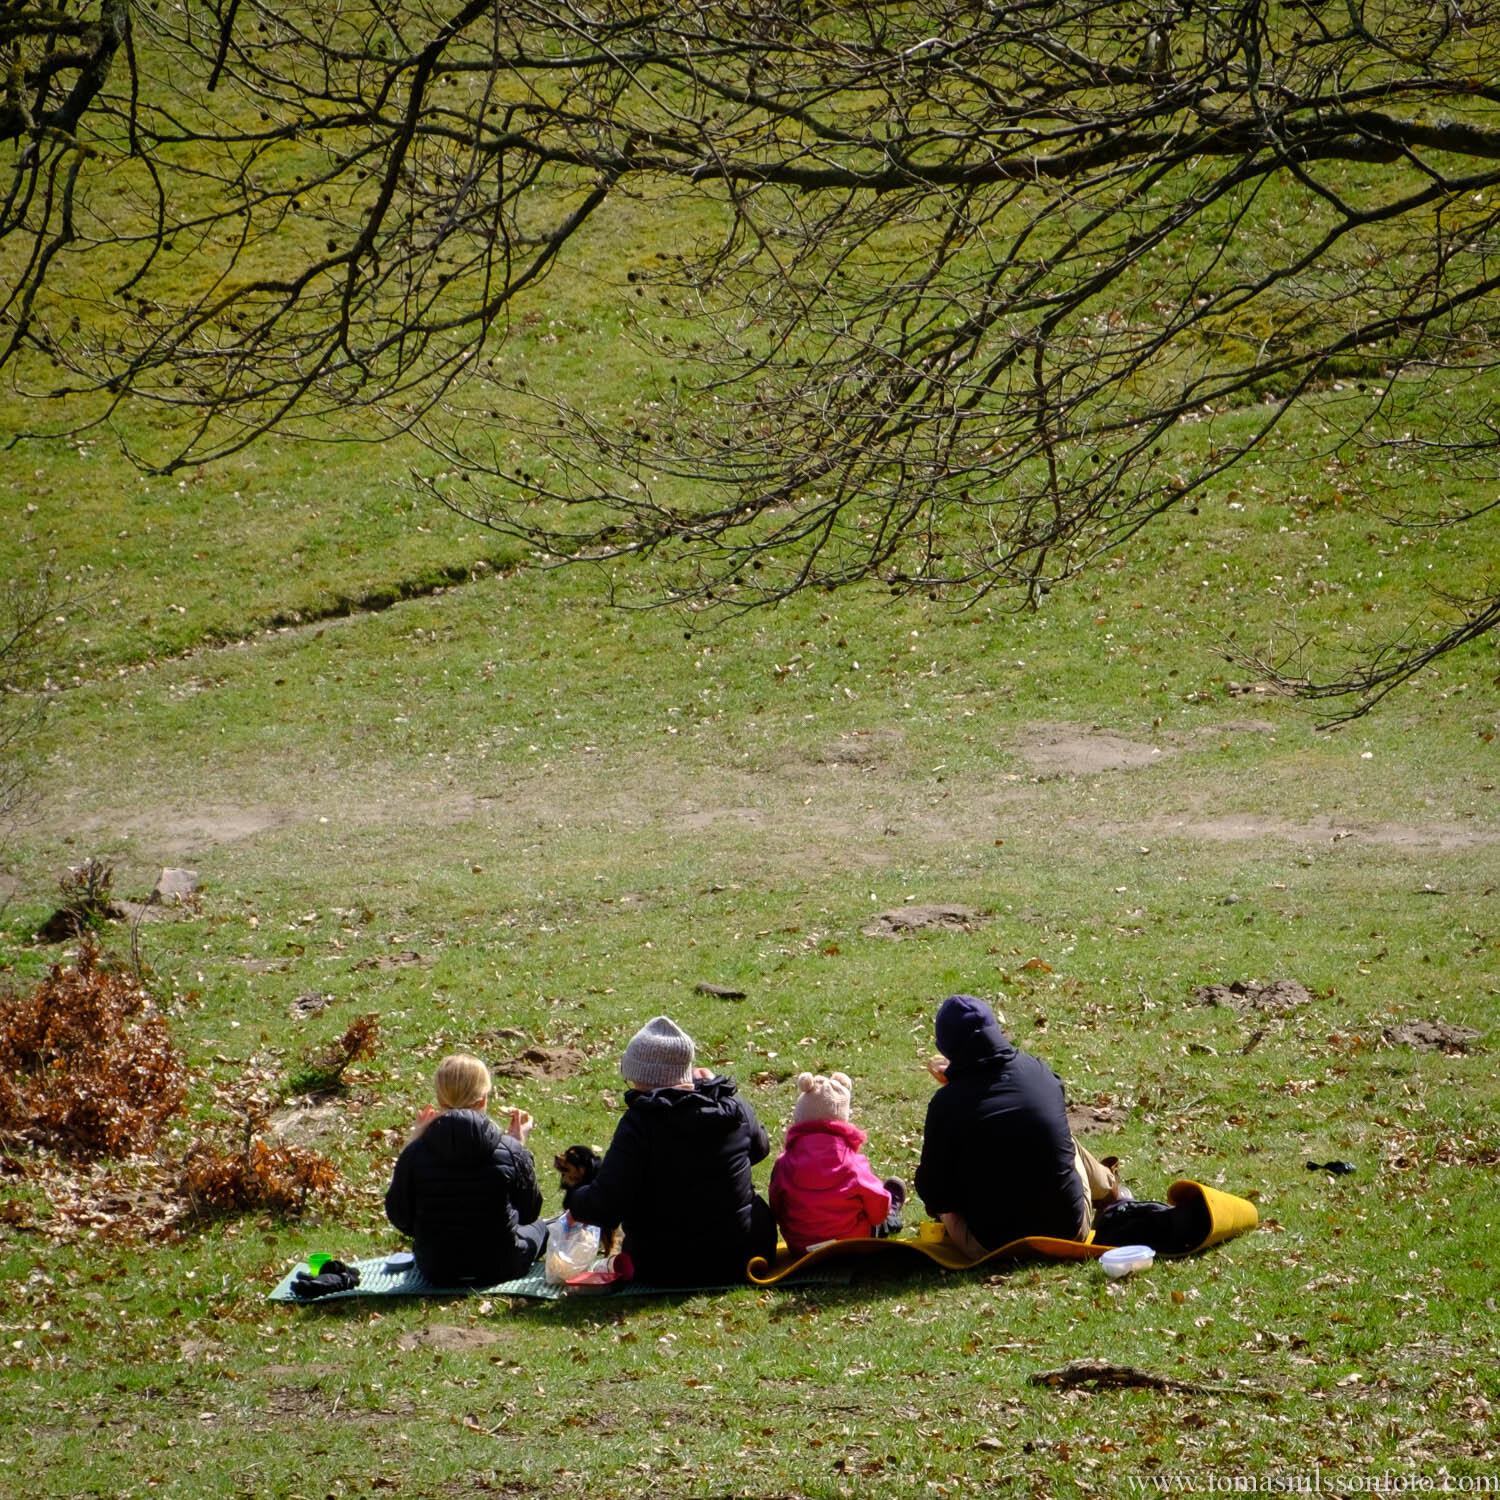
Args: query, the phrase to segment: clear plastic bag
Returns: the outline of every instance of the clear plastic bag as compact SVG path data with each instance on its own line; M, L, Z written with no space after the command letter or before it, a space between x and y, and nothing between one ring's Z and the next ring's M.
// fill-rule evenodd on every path
M544 1259L544 1273L546 1282L560 1284L591 1269L600 1249L599 1227L578 1222L565 1213L550 1224Z

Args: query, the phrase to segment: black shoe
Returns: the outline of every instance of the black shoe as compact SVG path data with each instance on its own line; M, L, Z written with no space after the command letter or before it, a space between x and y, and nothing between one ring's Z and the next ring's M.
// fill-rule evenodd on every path
M874 1232L875 1238L887 1238L899 1233L903 1227L902 1216L907 1194L905 1183L899 1178L892 1177L884 1180L882 1184L890 1195L891 1205L887 1218Z

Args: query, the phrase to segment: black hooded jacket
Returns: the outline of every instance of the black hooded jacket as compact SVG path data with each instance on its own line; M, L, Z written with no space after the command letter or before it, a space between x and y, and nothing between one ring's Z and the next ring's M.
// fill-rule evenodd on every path
M399 1155L385 1202L387 1217L395 1228L411 1237L417 1266L426 1280L438 1286L485 1285L522 1276L534 1252L516 1241L516 1227L536 1221L542 1202L531 1153L481 1112L457 1109L437 1116Z
M693 1089L627 1090L626 1107L594 1182L571 1190L567 1200L570 1213L586 1223L623 1226L625 1248L641 1281L663 1286L708 1285L743 1280L750 1257L775 1252L775 1227L768 1206L754 1194L750 1168L769 1154L769 1136L749 1105L737 1097L734 1080L718 1077L698 1081Z
M940 1013L939 1044L949 1059L948 1080L930 1099L915 1186L930 1215L959 1212L975 1238L991 1250L1029 1234L1077 1239L1086 1213L1085 1189L1077 1172L1062 1083L1044 1063L1014 1047L983 1002L955 996Z

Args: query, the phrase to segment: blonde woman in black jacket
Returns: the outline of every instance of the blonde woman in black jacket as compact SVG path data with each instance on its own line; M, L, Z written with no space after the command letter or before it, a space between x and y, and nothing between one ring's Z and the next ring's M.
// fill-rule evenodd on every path
M525 1144L533 1122L525 1110L511 1109L504 1134L486 1113L492 1083L487 1068L478 1058L458 1054L442 1060L434 1080L438 1108L427 1107L418 1118L415 1134L399 1156L385 1202L387 1217L396 1229L412 1237L417 1268L432 1286L487 1285L523 1276L545 1245L545 1227L538 1222L542 1201L531 1153Z

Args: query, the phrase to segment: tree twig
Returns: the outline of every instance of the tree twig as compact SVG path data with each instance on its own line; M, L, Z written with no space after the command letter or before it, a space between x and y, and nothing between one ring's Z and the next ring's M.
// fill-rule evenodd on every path
M1221 1396L1241 1396L1267 1400L1280 1400L1281 1393L1268 1388L1205 1383L1157 1374L1134 1366L1117 1364L1097 1359L1073 1360L1060 1368L1033 1372L1028 1379L1031 1384L1059 1390L1086 1387L1097 1390L1136 1387L1187 1394Z

